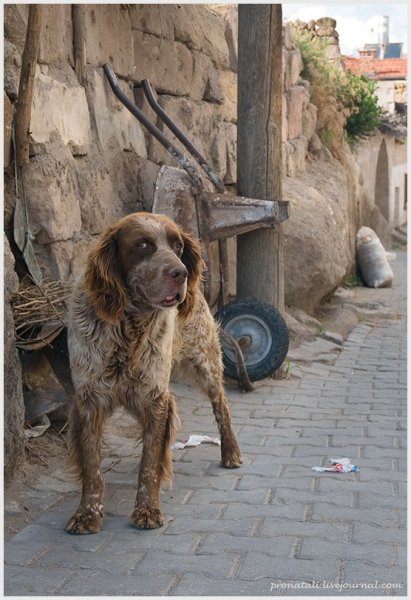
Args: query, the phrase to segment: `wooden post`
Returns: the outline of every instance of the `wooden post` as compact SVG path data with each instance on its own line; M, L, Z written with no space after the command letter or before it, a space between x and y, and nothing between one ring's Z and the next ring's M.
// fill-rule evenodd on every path
M18 168L21 168L29 162L29 132L36 66L39 49L40 41L42 5L32 4L29 8L28 20L26 37L22 59L22 63L15 120L16 155Z
M73 33L74 66L76 75L80 84L84 86L86 81L86 48L85 25L85 5L79 4L72 4L72 11Z
M282 159L281 152L283 71L282 66L282 4L259 4L249 5L239 4L238 80L237 175L238 193L244 196L270 200L282 200ZM275 306L280 312L284 312L284 274L282 225L272 230L262 229L239 236L237 242L237 297L254 296Z

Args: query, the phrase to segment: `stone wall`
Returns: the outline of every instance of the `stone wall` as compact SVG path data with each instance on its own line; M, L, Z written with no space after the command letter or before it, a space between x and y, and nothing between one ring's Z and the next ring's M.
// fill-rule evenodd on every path
M44 5L41 44L36 74L31 126L28 208L37 259L44 274L59 279L70 279L79 269L81 250L97 234L120 217L133 211L151 208L155 179L161 164L175 164L165 150L143 130L139 123L115 98L104 76L102 65L109 60L121 82L121 87L131 100L141 103L146 113L156 122L155 114L142 102L141 81L144 77L150 80L162 106L190 137L228 185L236 183L235 145L236 141L236 35L234 31L236 14L228 8L225 17L201 5L84 5L87 65L85 86L80 85L74 71L72 5ZM6 5L5 10L5 166L10 169L6 176L12 177L10 166L10 127L16 98L28 10L27 5ZM5 189L10 191L6 204L6 230L10 233L14 201L12 184Z

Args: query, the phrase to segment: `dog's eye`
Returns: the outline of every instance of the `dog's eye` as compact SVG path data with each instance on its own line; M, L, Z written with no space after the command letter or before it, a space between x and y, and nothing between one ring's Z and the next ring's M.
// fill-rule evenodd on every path
M177 253L181 253L184 247L184 245L182 241L176 241L174 244L174 248Z
M146 250L151 249L152 246L150 242L146 240L141 240L137 242L136 247L140 250Z

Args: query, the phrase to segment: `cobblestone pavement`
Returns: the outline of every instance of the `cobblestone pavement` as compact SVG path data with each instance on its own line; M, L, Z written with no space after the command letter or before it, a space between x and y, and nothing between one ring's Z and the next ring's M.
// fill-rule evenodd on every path
M360 323L351 333L332 362L292 365L290 378L284 381L264 380L253 393L245 394L229 389L233 420L246 461L240 470L226 470L218 466L219 447L210 445L175 451L175 477L173 490L162 493L162 505L168 520L161 530L137 531L126 524L134 499L139 450L133 445L131 420L121 415L115 416L104 463L107 472L104 530L95 536L69 536L62 530L67 518L77 505L76 485L61 470L41 479L31 493L44 513L5 544L5 591L7 595L199 595L299 595L335 595L406 596L406 255L402 251L393 264L396 276L393 290L364 290L366 300L378 297L398 317ZM216 430L207 401L189 387L175 385L183 423L181 441L191 433L216 434ZM326 464L329 458L347 456L361 468L358 474L313 473L311 466Z

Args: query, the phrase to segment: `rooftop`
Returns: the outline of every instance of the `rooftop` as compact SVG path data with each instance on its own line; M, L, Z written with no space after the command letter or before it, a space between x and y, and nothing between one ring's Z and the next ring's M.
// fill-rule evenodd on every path
M356 75L366 75L373 79L380 80L407 79L407 58L391 58L379 59L371 56L358 58L350 57L343 57L343 66L344 70L349 70Z

